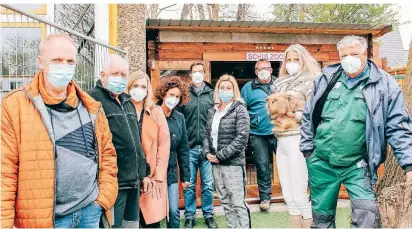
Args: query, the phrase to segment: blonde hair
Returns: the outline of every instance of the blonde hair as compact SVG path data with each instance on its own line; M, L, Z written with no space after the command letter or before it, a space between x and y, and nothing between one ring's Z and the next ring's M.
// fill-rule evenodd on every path
M313 79L320 74L321 70L319 64L310 54L307 50L306 48L299 44L295 44L289 46L284 53L282 60L282 63L279 72L279 78L282 77L287 76L288 74L286 67L287 54L290 52L296 52L298 55L301 68L301 74L312 79Z
M150 79L148 75L140 70L137 71L132 73L129 77L128 83L126 89L126 93L130 94L129 93L132 88L136 80L145 78L147 82L147 95L145 99L144 100L144 106L148 107L152 107L156 105L155 104L153 101L153 93Z
M233 87L234 96L234 100L236 101L243 102L243 100L241 97L240 91L236 80L233 76L228 74L223 74L219 79L216 84L214 92L214 103L217 104L221 104L221 101L218 94L219 94L219 88L221 83L225 81L227 81L231 83Z

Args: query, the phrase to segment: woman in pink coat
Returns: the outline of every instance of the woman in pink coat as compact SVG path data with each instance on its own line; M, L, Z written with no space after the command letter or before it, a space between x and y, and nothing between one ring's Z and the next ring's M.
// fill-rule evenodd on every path
M140 134L143 150L145 154L147 162L150 167L150 178L152 182L153 190L143 190L143 193L140 197L140 223L142 228L160 228L160 221L166 217L168 212L167 199L167 188L166 175L168 164L170 149L170 136L167 122L163 112L159 106L155 106L152 100L152 92L151 83L148 75L140 71L130 74L127 91L132 97L132 101L135 107L139 121Z

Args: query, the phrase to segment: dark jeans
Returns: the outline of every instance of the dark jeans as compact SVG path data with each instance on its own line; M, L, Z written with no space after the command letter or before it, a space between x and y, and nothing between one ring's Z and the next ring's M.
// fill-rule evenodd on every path
M139 213L140 217L139 221L140 225L140 228L161 228L161 226L160 222L158 222L150 224L146 224L145 219L144 221L144 217L142 213L142 212Z
M123 224L123 220L125 221L125 225L128 227L138 228L139 215L140 209L139 207L140 189L127 189L123 190L119 190L118 195L114 207L114 223L113 228L121 228Z
M257 177L260 200L262 201L265 200L270 200L272 192L271 189L271 183L272 185L270 168L269 166L271 158L276 151L277 145L277 141L274 135L256 135L250 134L250 141L254 163L257 171Z
M79 210L64 216L55 218L55 228L99 228L99 224L101 216L103 212L103 208L95 202L94 202L89 205Z

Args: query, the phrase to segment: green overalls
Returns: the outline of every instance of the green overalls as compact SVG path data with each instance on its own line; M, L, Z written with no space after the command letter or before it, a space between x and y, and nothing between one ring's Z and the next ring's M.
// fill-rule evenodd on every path
M352 201L357 201L366 206L366 214L378 215L373 205L375 202L375 194L371 186L369 173L364 158L366 154L366 139L365 128L366 116L368 111L366 102L363 95L362 90L369 77L369 67L366 67L360 75L354 79L349 79L343 71L334 87L329 93L321 114L321 121L317 129L314 141L315 149L312 155L307 158L307 164L309 175L310 192L314 217L314 227L335 227L335 218L338 196L341 184L344 184ZM356 216L352 215L352 220L356 220ZM373 221L376 216L370 217Z

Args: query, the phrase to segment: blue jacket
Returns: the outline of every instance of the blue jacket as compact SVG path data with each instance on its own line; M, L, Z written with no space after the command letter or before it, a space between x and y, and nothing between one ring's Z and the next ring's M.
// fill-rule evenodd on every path
M369 171L372 176L371 183L375 184L377 180L377 170L381 163L385 162L387 151L387 142L391 145L395 156L400 166L406 171L412 171L412 122L404 103L404 98L400 86L393 77L381 69L377 67L373 61L367 60L370 67L370 75L368 80L362 91L368 107L366 126L367 151L365 155L365 159L368 164ZM343 70L340 64L328 66L322 69L323 74L315 80L313 94L309 101L306 104L301 127L301 135L300 150L304 153L305 157L309 156L314 150L314 145L313 141L316 133L316 129L320 121L320 116L323 105L320 105L327 95L326 91L333 85L337 78Z
M250 134L259 135L273 135L272 129L274 126L271 122L268 114L267 105L266 99L270 93L270 87L267 89L259 85L256 85L252 80L245 84L241 91L241 95L245 102L250 118ZM270 84L268 85L270 86L274 80L273 76Z

